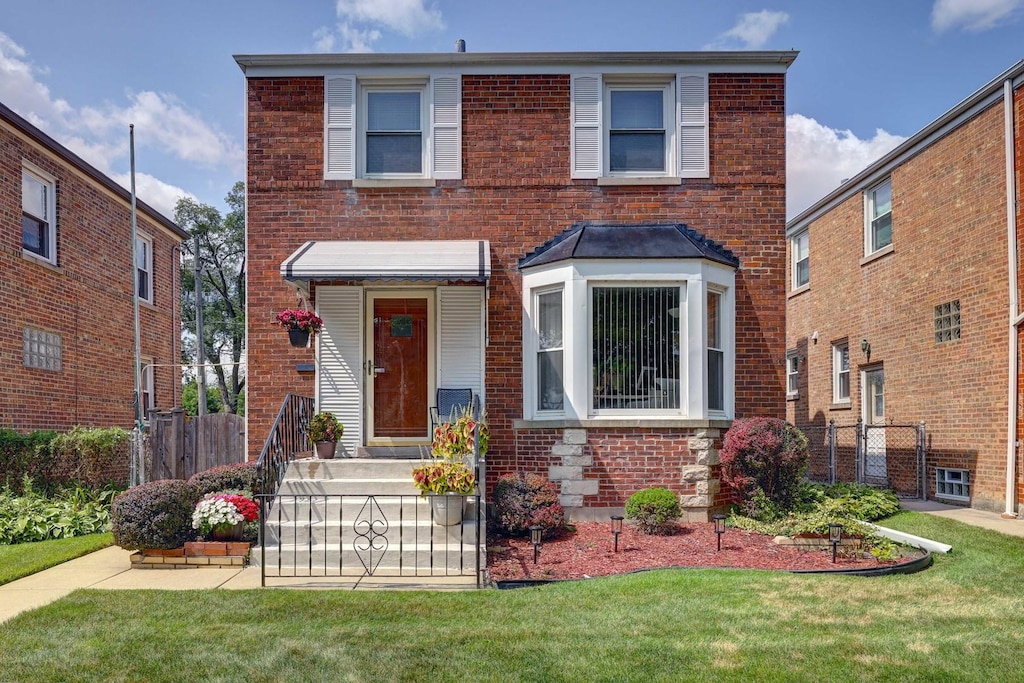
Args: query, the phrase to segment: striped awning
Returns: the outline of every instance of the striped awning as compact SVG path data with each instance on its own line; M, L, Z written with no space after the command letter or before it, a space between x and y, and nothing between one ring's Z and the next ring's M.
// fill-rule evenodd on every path
M289 281L352 280L453 280L486 282L490 276L490 253L488 240L430 240L422 241L308 241L282 262L280 269L282 277Z

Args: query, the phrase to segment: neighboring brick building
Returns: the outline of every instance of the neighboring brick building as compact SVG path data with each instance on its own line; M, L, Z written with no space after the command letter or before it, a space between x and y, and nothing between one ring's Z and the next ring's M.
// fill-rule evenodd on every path
M365 455L378 448L429 444L428 412L437 388L471 387L484 402L492 431L487 485L505 472L533 470L560 483L563 501L577 516L622 507L630 494L646 486L667 486L678 493L694 519L728 501L719 485L717 448L733 417L784 414L785 73L796 52L580 53L301 55L235 56L247 77L248 438L250 457L256 458L287 392L317 397L318 408L337 413L345 424L344 454ZM326 322L312 349L294 349L272 321L275 312L296 304L296 291ZM316 373L295 371L315 360Z
M141 363L156 365L144 372L143 394L149 405L172 406L179 403L180 377L173 365L179 360L179 245L188 234L143 202L137 202L139 274L132 273L132 230L129 192L0 103L0 287L0 315L6 335L0 341L0 426L24 432L39 429L65 430L75 425L130 428L134 421L135 360L133 286L140 290Z
M799 426L865 423L926 424L927 460L923 477L928 497L1015 514L1021 494L1020 461L1007 434L1021 433L1017 422L1020 373L1015 348L1019 349L1019 304L1010 295L1020 296L1018 245L1024 225L1015 188L1021 185L1024 111L1024 61L1011 68L788 223L789 244L787 325L788 419ZM865 474L892 478L893 469L884 439L869 456L883 456Z

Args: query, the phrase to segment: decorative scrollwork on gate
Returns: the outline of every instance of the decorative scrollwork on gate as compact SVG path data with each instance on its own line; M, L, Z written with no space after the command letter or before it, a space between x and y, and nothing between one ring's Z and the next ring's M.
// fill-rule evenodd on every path
M372 576L383 559L388 549L389 543L387 536L389 524L379 504L374 496L368 496L356 517L352 527L356 537L353 541L353 549L368 576Z

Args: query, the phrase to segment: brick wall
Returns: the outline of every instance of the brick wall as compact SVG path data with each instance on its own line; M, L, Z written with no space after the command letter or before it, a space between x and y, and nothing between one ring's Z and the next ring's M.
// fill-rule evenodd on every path
M134 363L133 286L130 205L53 154L0 121L0 273L0 307L4 332L0 339L0 425L24 432L39 429L65 430L73 425L131 427L133 420ZM138 229L153 238L154 305L140 304L142 355L163 364L179 362L179 296L177 240L139 211ZM57 267L45 265L21 255L21 177L23 160L32 163L57 179ZM23 366L22 329L27 326L62 335L62 371L56 372ZM180 400L180 377L174 368L158 367L154 380L158 405L173 406Z
M863 264L864 199L858 192L810 225L810 289L789 297L787 346L800 354L799 398L787 404L787 418L799 425L854 424L862 414L861 371L881 365L885 373L885 412L887 420L900 424L926 422L928 437L928 487L934 495L936 466L970 469L974 507L1002 509L1005 491L1007 341L1006 324L1008 303L1002 106L997 104L895 169L892 174L893 208L893 252ZM851 405L843 410L832 405L832 341L849 340L851 372ZM934 340L934 306L958 299L961 306L961 340L938 344ZM861 352L861 339L870 342L870 357Z
M711 179L684 180L681 186L597 187L596 182L569 178L569 76L464 76L463 81L463 180L439 181L436 188L354 189L348 181L322 181L322 78L249 79L248 83L249 225L249 369L248 400L250 457L256 457L286 392L313 393L312 381L298 378L293 365L312 360L313 350L290 349L283 333L271 323L274 312L295 303L295 295L278 274L281 261L306 240L488 239L492 247L492 274L486 357L488 413L492 424L492 472L508 469L516 457L512 420L522 417L521 279L515 265L520 257L576 222L590 220L625 222L682 222L733 250L742 263L737 278L737 415L782 415L783 411L784 273L784 75L712 74L710 81ZM544 467L544 458L528 448L519 452L520 468Z

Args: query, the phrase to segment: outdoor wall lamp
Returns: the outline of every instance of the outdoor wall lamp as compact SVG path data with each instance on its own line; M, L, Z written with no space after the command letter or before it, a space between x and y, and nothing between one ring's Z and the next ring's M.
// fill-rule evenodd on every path
M836 564L837 552L837 548L841 540L843 527L840 523L829 523L829 541L832 547L832 562Z
M537 565L542 539L543 527L540 525L531 525L529 528L530 532L531 542L533 546L534 555L533 556L533 563Z
M617 515L611 515L611 529L614 539L614 552L618 553L618 547L619 535L621 534L623 525L623 516Z
M865 355L870 355L871 346L867 339L863 338L860 343L860 347L862 351Z
M725 525L726 515L719 513L711 516L714 524L714 530L717 536L717 550L721 551L721 538L725 531Z

